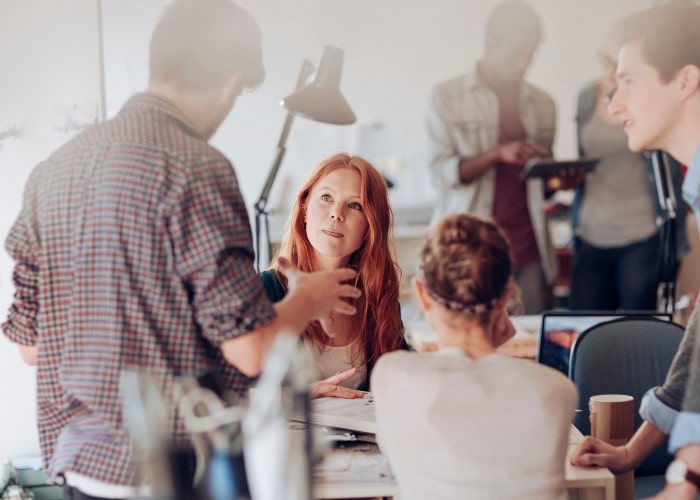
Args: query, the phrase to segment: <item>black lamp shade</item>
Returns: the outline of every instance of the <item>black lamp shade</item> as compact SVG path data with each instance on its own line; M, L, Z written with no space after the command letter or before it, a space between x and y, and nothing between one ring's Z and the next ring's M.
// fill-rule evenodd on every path
M307 118L324 123L344 125L355 123L356 118L354 113L341 93L339 88L343 59L343 50L326 45L320 64L313 81L283 99L280 104L292 112L300 114Z

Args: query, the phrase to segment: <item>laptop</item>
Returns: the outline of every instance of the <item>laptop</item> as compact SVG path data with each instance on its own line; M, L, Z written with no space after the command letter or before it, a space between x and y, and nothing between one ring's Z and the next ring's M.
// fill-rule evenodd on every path
M570 351L576 338L584 331L597 324L622 318L633 317L652 317L666 321L671 321L671 314L654 311L636 311L632 312L612 311L545 311L542 316L542 320L538 339L536 361L556 369L568 376L569 370Z

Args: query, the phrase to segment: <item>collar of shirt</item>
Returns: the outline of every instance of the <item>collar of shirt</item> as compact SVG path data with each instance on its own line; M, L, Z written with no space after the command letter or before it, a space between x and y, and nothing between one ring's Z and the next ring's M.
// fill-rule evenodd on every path
M152 93L145 92L136 94L130 98L123 108L125 110L135 107L140 107L145 105L156 109L160 112L168 115L178 122L185 129L191 134L206 141L206 140L196 129L190 120L173 104L164 98Z
M446 347L442 347L435 351L436 355L444 356L461 357L467 357L465 353L461 348L454 346L450 346Z
M440 347L437 351L434 351L434 354L438 356L443 356L457 358L462 358L474 362L478 361L468 355L462 348L455 346ZM494 352L478 359L481 360L499 356L499 352Z
M696 217L700 215L700 145L698 145L690 165L689 166L682 187L682 192L683 198L693 210L696 215Z
M481 62L478 62L473 73L469 73L466 77L466 86L472 90L485 89L494 94L497 94L490 86L481 74L481 70L480 68ZM533 90L530 84L526 80L522 80L517 87L519 93L520 99L528 100L533 97Z

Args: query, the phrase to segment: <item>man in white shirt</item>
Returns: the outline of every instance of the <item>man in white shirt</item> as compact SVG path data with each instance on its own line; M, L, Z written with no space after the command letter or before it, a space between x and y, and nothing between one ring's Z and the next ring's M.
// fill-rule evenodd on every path
M524 80L542 38L541 22L536 12L525 2L508 0L498 5L492 12L487 23L484 54L471 73L437 84L432 92L427 123L432 177L439 194L433 222L446 214L464 212L494 219L504 230L510 241L515 261L514 276L523 293L525 313L534 314L550 307L552 281L555 274L555 262L543 210L544 187L540 178L524 182L520 176L526 162L534 157L548 156L554 139L556 114L555 104L550 95Z

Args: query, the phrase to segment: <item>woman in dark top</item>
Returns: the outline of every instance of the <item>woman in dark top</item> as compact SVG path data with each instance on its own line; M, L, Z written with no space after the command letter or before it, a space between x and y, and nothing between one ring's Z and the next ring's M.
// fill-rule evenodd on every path
M302 338L317 371L319 381L312 386L311 397L329 396L350 398L363 397L362 390L367 390L370 372L377 359L384 353L406 347L398 300L399 290L399 271L391 244L392 216L386 186L382 177L368 162L360 157L341 153L327 158L313 170L296 198L277 257L284 257L303 272L349 267L357 271L354 285L363 292L355 304L358 312L352 316L332 314L322 320L310 323ZM287 290L286 278L277 270L277 258L269 269L260 274L268 295L273 302L283 298Z

